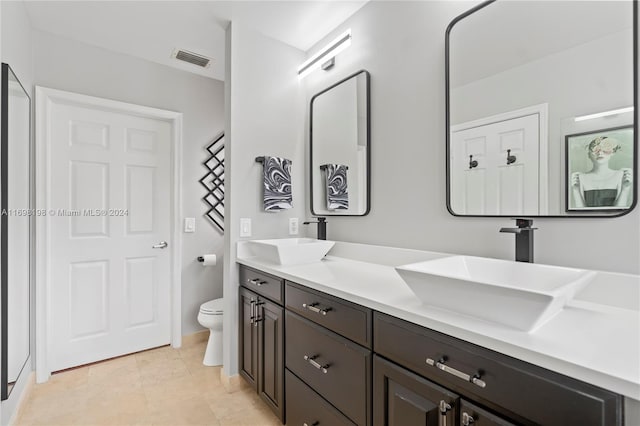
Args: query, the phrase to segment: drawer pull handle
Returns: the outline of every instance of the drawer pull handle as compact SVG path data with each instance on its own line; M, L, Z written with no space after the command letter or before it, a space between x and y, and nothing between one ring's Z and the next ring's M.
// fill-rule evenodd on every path
M472 376L458 370L445 365L444 359L440 359L439 361L435 361L431 358L427 358L425 362L429 365L434 366L441 370L453 375L464 380L474 384L482 388L486 388L486 382L480 379L480 375L476 374Z
M303 303L302 306L307 309L313 312L322 314L323 315L327 315L328 312L332 310L333 309L329 307L324 309L318 308L319 303L313 303L309 304Z
M249 279L247 280L248 282L257 286L261 286L268 283L267 281L262 281L258 278L254 279Z
M309 364L323 372L325 375L328 371L328 369L330 365L324 365L324 366L316 362L315 359L319 357L316 355L312 356L304 355L303 359L309 362Z
M317 426L321 423L318 421L314 421L316 422L308 423L303 423L303 426Z
M475 421L474 417L470 415L466 412L463 412L462 417L462 425L465 426L470 426Z

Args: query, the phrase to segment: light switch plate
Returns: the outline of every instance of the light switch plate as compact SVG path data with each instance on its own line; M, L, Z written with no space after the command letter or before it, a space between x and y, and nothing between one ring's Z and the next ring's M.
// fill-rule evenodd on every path
M299 223L298 218L290 218L289 221L289 235L298 235L299 231Z
M251 219L249 218L240 218L240 237L251 237L252 233Z
M184 232L187 233L194 233L195 231L195 218L189 217L188 217L184 219Z

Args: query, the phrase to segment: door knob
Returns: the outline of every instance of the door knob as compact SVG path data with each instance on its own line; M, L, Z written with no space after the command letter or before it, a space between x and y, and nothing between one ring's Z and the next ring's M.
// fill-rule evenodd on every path
M163 241L158 244L153 245L152 248L155 249L163 249L167 247L168 245L169 244L165 241Z

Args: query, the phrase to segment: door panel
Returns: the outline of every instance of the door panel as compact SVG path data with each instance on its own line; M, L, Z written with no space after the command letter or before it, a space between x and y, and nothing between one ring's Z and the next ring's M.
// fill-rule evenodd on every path
M103 163L76 161L71 161L69 185L70 191L70 211L69 219L72 237L108 236L108 220L107 216L90 215L82 214L87 209L98 209L103 210L107 209L109 196L109 164Z
M539 114L532 114L523 117L515 118L469 128L452 133L451 162L451 205L454 212L458 214L490 215L521 214L539 214L539 130ZM514 161L507 161L508 156L516 157ZM477 161L477 165L469 164L472 160Z
M155 167L137 166L128 166L126 172L127 172L126 189L127 193L126 208L128 212L126 219L127 226L126 227L127 234L146 234L154 232L154 194L156 194L155 174L156 172Z
M54 371L168 344L170 340L170 251L151 248L161 241L170 241L170 160L172 129L168 122L141 117L78 103L51 102L48 148L49 153L48 198L49 256L51 287L51 341L50 368Z
M512 212L523 213L526 208L525 204L524 177L524 167L521 165L506 166L502 165L498 168L497 202L497 209L501 212Z
M109 320L108 303L109 296L108 285L108 279L109 261L76 262L70 264L69 299L69 318L70 339L73 340L106 334Z
M437 426L439 417L438 406L436 403L425 398L395 382L392 379L388 381L387 399L388 407L388 425L424 425Z
M275 304L261 298L258 306L259 336L259 368L260 379L258 383L258 391L261 397L280 419L283 419L284 410L284 388L283 384L284 378L284 363L283 358L284 346L283 342L284 334L284 309Z
M138 129L132 129L130 128L126 130L126 146L127 152L133 152L152 153L156 151L157 147L157 136L156 132Z
M125 283L126 299L128 303L128 320L126 326L127 328L136 327L153 324L156 317L156 304L154 303L157 293L155 274L157 267L155 257L143 257L141 258L129 258L125 260L126 264L126 278Z
M417 426L455 426L457 407L459 399L458 395L407 370L376 355L375 354L373 366L373 381L374 385L373 414L374 426L404 426L408 425ZM444 405L445 410L441 411L441 404Z
M257 329L254 325L255 313L255 304L257 301L257 295L241 287L239 290L240 296L240 336L239 340L240 344L240 369L240 374L256 389L257 384L258 352Z

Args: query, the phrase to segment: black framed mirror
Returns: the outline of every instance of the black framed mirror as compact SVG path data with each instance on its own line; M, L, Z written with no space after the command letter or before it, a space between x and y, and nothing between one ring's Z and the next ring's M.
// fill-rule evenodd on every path
M0 384L1 400L7 400L16 382L25 368L30 356L30 303L32 204L32 187L31 98L8 64L2 63L2 76L0 168L1 203L0 229L1 271L0 275L1 319L1 358L0 370L2 377Z
M362 69L313 96L310 103L310 189L311 211L313 215L328 216L363 216L369 214L371 193L370 182L370 160L371 156L370 137L370 73Z
M637 204L638 147L637 138L637 3L633 1L511 1L496 0L483 3L454 19L446 31L446 160L447 208L453 216L525 217L616 217L629 213Z

